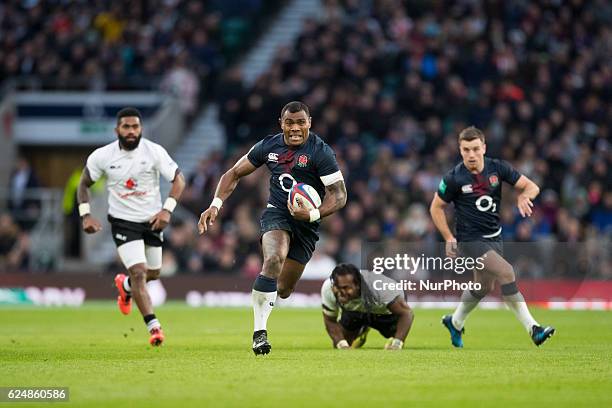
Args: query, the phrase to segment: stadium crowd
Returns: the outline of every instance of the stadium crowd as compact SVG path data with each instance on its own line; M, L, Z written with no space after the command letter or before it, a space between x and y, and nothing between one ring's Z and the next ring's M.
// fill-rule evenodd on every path
M543 188L532 219L520 219L509 189L501 212L506 240L521 242L551 240L563 242L592 241L610 242L612 234L612 151L610 141L612 110L612 6L604 0L552 0L540 2L460 0L445 2L326 0L317 19L308 20L295 43L278 51L274 64L249 89L243 85L239 69L225 69L220 37L221 14L208 11L209 2L170 0L131 3L130 8L117 1L75 2L68 7L62 3L31 0L5 2L0 7L0 79L30 75L63 90L83 86L76 78L85 78L88 88L122 89L165 73L168 67L189 66L199 81L218 74L215 96L231 149L205 159L189 178L182 204L196 215L208 206L220 175L263 136L278 132L279 109L288 101L298 99L310 105L314 131L335 148L347 183L348 201L345 209L323 221L321 239L304 275L318 277L337 261L360 264L361 240L436 241L438 237L428 214L428 205L443 173L459 161L456 136L463 127L475 124L487 134L487 155L506 159ZM164 259L164 273L231 273L254 277L260 271L259 218L268 197L267 174L261 169L241 182L221 211L221 218L204 239L197 236L194 222L175 221L169 230ZM25 248L27 240L19 240L19 227L2 217L0 229L3 248ZM237 11L260 7L260 2L253 0ZM610 267L601 274L612 278Z
M456 134L470 124L486 130L488 155L506 159L543 188L534 218L521 219L514 205L513 194L508 190L501 213L505 240L520 242L551 240L563 242L592 241L608 242L612 234L612 151L610 146L612 30L612 8L606 1L536 2L508 1L402 2L381 0L364 9L364 2L327 0L319 20L308 20L298 41L279 52L271 69L260 77L252 89L243 88L237 71L229 72L217 98L222 107L221 117L234 150L230 155L207 158L190 178L186 201L195 214L208 206L220 174L265 134L278 132L279 110L287 100L302 99L311 107L314 131L335 148L345 176L349 197L347 207L324 222L312 273L315 277L318 262L329 264L330 260L360 263L361 240L425 241L438 239L427 210L442 174L459 162ZM172 229L168 262L187 273L220 271L255 275L261 262L258 239L258 219L268 197L265 170L260 170L242 182L223 208L220 219L207 239L197 239L193 225L182 224ZM612 274L609 267L602 274Z
M228 2L217 0L160 0L123 2L118 0L74 1L29 0L25 1L11 0L0 3L0 83L6 79L16 79L19 87L31 89L78 90L116 90L161 88L166 91L179 95L184 103L183 107L188 116L197 113L199 99L213 86L216 76L236 54L246 46L256 27L255 23L261 19L269 7L270 0L243 0Z

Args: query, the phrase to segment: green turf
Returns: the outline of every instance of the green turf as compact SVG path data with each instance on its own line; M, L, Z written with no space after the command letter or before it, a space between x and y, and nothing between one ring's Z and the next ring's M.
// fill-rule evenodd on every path
M250 349L252 312L248 309L194 309L176 303L158 309L157 314L163 325L168 340L162 348L152 349L147 342L148 337L138 313L124 317L109 303L87 305L77 309L0 308L0 386L70 386L70 404L76 406L167 406L235 406L282 407L309 406L485 406L612 406L612 315L608 312L534 311L536 319L557 326L558 333L541 348L536 348L509 311L477 310L468 320L465 350L452 350L447 333L439 323L443 311L416 310L416 320L403 352L383 351L384 338L372 332L363 350L333 350L324 331L320 311L312 309L278 309L273 312L269 325L272 354L256 358Z

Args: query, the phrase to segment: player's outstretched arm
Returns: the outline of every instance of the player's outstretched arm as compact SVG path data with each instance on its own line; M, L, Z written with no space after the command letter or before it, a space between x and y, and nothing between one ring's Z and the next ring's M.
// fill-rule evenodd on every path
M395 335L393 339L384 347L387 349L394 350L401 349L413 323L414 317L414 313L407 303L399 295L395 301L390 304L388 308L393 314L398 316L399 318Z
M528 217L532 215L533 200L536 198L540 191L540 188L531 180L527 176L522 175L515 184L514 187L520 192L517 198L517 206L522 217Z
M445 208L449 205L445 201L440 198L436 192L430 206L430 213L434 224L446 242L446 255L453 257L457 255L457 242L449 227L445 212Z
M77 197L79 213L82 219L82 228L86 233L91 234L98 232L102 229L100 222L91 215L91 209L90 209L88 188L94 183L90 175L89 171L86 166L82 173L77 191Z
M250 174L257 169L249 160L245 154L232 168L231 168L221 176L215 192L215 197L208 209L201 214L198 224L198 229L200 234L204 234L207 230L208 226L213 224L217 216L223 202L229 197L236 187L240 179L241 178Z
M337 321L337 317L327 315L323 312L323 317L326 330L332 340L334 348L345 349L351 348L344 337L343 331L341 325Z
M171 215L175 208L180 197L181 196L186 184L185 179L180 169L176 169L175 175L171 185L171 189L161 211L156 214L150 221L152 230L157 231L162 230L169 224Z

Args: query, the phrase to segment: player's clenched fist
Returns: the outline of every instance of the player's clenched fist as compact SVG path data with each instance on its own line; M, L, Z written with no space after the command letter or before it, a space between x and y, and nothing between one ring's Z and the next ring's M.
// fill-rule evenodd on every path
M209 225L213 225L216 218L218 214L218 210L215 206L211 206L201 214L198 224L198 229L200 234L204 234L207 230Z
M91 234L96 233L102 229L101 224L99 221L90 215L86 215L83 217L82 224L83 229L86 233Z
M164 209L163 209L156 214L149 222L153 231L160 231L164 229L168 225L170 221L171 213Z

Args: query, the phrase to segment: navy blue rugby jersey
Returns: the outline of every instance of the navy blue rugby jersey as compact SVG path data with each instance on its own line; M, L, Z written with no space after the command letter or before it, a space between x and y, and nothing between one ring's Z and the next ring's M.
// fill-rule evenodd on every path
M286 209L289 193L294 184L301 182L313 186L323 201L325 194L325 186L332 184L342 179L334 151L316 133L310 132L308 138L304 144L297 147L291 147L285 144L283 133L268 136L255 144L247 154L248 159L254 166L258 167L265 164L271 172L270 181L270 193L268 204L277 208Z
M456 232L458 241L475 241L484 238L492 238L500 235L501 229L499 212L502 190L501 182L504 181L512 185L516 184L521 174L506 161L484 157L484 170L479 174L472 174L462 162L457 165L444 176L439 185L437 193L441 199L448 203L454 202L456 217Z

